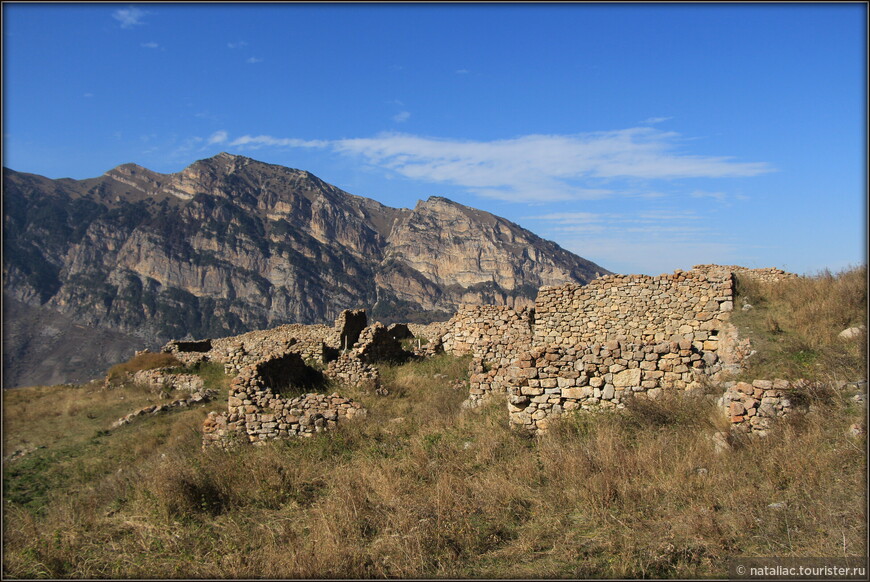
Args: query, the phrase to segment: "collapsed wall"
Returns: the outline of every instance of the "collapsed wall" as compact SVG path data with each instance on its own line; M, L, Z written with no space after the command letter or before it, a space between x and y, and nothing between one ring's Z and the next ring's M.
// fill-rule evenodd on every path
M290 352L299 354L303 360L325 365L337 358L343 346L347 349L353 346L367 325L367 315L364 309L342 311L337 318L333 327L323 325L287 324L266 330L258 330L224 338L189 341L172 340L162 348L163 352L171 353L183 363L190 365L203 361L224 363L227 373L239 373L244 367L255 364L264 359Z
M335 428L339 422L358 416L363 416L367 413L360 403L340 396L336 393L329 395L314 393L298 394L299 387L316 383L319 372L306 365L299 354L287 353L246 367L233 379L229 392L227 411L222 413L210 412L203 426L203 446L218 446L226 448L235 442L261 443L269 440L296 436L309 437L316 433Z
M796 274L787 272L781 269L775 268L750 268L734 265L725 266L712 264L703 264L701 265L695 265L692 269L697 271L722 270L728 271L739 277L747 277L764 284L777 283L785 280L796 279L800 277Z
M217 347L206 354L224 362L228 369L239 371L230 388L227 412L211 412L203 425L203 446L218 446L226 448L236 442L260 443L273 439L300 436L305 437L336 427L340 421L366 415L361 404L334 393L328 396L312 391L324 388L331 379L346 385L371 385L380 394L379 372L374 363L386 361L403 361L409 356L397 338L402 332L388 329L379 322L367 327L365 310L346 310L336 321L336 326L326 331L320 326L285 326L264 332L212 341ZM314 358L305 350L297 350L313 337L321 346L322 359ZM311 333L307 338L300 340L287 334L299 332L300 328ZM233 359L226 358L225 345L240 357ZM332 347L340 341L353 347L342 350ZM308 364L327 365L322 371Z
M553 419L569 411L624 407L627 397L657 398L665 390L693 390L722 371L735 372L750 353L748 340L740 338L728 319L733 309L735 275L769 283L797 277L778 269L749 269L731 266L699 265L691 270L656 276L610 274L584 286L573 284L541 287L533 309L502 306L463 306L449 321L423 326L414 324L388 329L379 323L366 327L364 310L342 312L334 326L289 326L212 341L207 352L203 343L190 343L190 358L215 358L240 373L233 384L228 414L209 416L205 441L225 443L227 434L243 434L252 442L292 435L306 435L335 426L339 419L361 414L359 405L339 397L307 394L288 400L281 395L281 382L310 360L326 365L323 377L354 385L371 384L379 391L379 373L374 364L380 361L402 361L410 356L398 340L413 336L427 340L427 344L414 352L430 355L442 350L457 355L471 354L469 397L463 405L473 408L496 393L507 400L511 424L535 432L545 431ZM772 387L761 381L760 386L731 388L720 400L736 430L765 434L770 420L791 410L782 380ZM184 347L178 342L170 347L175 352ZM286 384L300 384L299 376Z

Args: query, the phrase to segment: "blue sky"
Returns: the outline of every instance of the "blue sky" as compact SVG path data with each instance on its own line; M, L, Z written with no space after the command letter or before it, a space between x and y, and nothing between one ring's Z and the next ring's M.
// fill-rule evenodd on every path
M222 151L309 171L344 190L399 208L436 194L505 217L614 272L658 274L703 263L773 266L804 274L866 263L867 198L867 6L864 2L804 4L406 4L3 4L3 166L51 177L89 178L128 161L167 174Z

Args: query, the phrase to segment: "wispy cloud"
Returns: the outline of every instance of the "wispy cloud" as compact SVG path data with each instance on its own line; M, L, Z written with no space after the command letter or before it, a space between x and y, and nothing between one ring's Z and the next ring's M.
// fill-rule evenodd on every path
M333 140L306 140L268 136L243 136L231 144L242 147L264 147L268 146L328 148L339 153L361 157L368 163L412 179L460 186L477 195L515 202L537 202L597 199L622 191L630 195L640 187L638 183L685 178L721 178L753 176L774 170L769 164L762 162L738 162L729 157L699 156L681 152L679 146L683 140L676 132L665 132L650 128L633 128L624 130L568 135L529 135L505 140L479 141L432 138L399 133L386 133L374 137Z
M229 143L230 146L242 148L257 149L264 147L290 147L313 148L321 148L330 146L330 142L321 140L304 140L293 138L277 138L266 135L254 136L246 135L236 139Z
M546 201L596 198L608 194L614 180L655 180L685 178L716 178L752 176L773 170L767 163L735 162L731 158L689 155L678 151L679 135L673 132L663 132L648 128L633 128L624 130L571 135L531 135L487 142L429 138L403 134L386 134L371 138L348 139L332 142L332 147L339 152L360 155L370 163L389 169L410 178L463 186L480 195L515 201Z
M695 264L714 261L732 262L737 248L711 226L711 222L693 210L666 208L640 210L636 212L560 212L529 216L534 225L532 230L559 240L560 245L614 271L625 273L642 273L653 275L669 272L676 268L688 268Z
M397 123L403 123L407 121L411 116L410 112L406 111L402 111L392 117L393 121Z
M144 48L155 49L159 48L161 46L157 43L152 41L152 42L143 43L139 46L141 46Z
M210 136L207 141L207 145L213 145L226 143L228 139L228 134L225 130L217 131Z
M227 43L227 47L231 49L242 48L247 46L249 44L245 41L237 41L235 42L231 42Z
M722 201L727 198L727 194L723 192L711 192L699 190L695 190L690 193L690 197L697 198L710 198Z
M253 64L259 63L263 61L263 59L262 58L252 57L248 57L250 58L246 59L246 63Z
M466 69L462 68L464 69L459 69L454 72L457 74L463 75L471 73L470 72L470 70Z
M112 15L115 20L119 21L121 28L128 29L145 23L141 19L150 12L131 6L129 8L119 9L115 11Z
M95 95L93 93L89 92L83 94L83 97L87 98L91 98Z
M656 124L664 122L674 118L672 117L650 117L640 123L645 124Z

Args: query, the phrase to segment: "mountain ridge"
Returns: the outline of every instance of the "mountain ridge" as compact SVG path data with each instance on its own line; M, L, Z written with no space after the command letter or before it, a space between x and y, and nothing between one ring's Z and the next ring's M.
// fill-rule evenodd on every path
M173 338L225 336L287 323L328 323L344 308L368 307L373 318L388 322L445 319L463 303L530 305L539 286L572 282L583 283L610 272L503 218L436 195L417 202L413 208L395 208L344 191L308 172L223 152L168 175L132 163L122 164L95 178L55 180L4 168L4 296L32 309L48 310L81 325L122 334L152 347ZM39 330L30 338L6 338L14 354L21 344L36 341ZM16 302L3 315L16 320ZM54 369L51 378L63 376Z

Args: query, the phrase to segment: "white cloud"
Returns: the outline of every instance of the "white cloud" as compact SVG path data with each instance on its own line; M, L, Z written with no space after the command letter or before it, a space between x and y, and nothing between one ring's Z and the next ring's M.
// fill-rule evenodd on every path
M678 151L679 134L648 128L632 128L623 130L569 135L530 135L488 142L424 137L399 133L386 133L374 137L333 140L306 140L268 136L243 136L230 144L252 148L272 146L329 148L336 152L361 157L369 164L386 169L408 178L430 182L457 185L477 195L509 201L535 203L603 198L618 192L633 197L640 186L647 194L652 191L637 182L689 178L749 177L774 170L765 162L737 162L728 157L690 155Z
M712 198L718 200L725 200L728 196L723 192L709 192L700 190L696 190L692 192L691 191L690 196L694 198Z
M402 123L407 121L411 116L410 112L406 111L402 111L392 117L393 121L397 123Z
M248 43L244 41L239 41L235 42L231 42L226 45L231 49L242 48L248 45Z
M601 188L602 183L617 180L647 180L685 178L715 178L752 176L773 170L767 163L737 163L730 158L686 155L675 151L679 134L647 128L631 129L572 135L531 135L487 142L441 139L402 134L385 134L372 138L346 139L332 142L333 148L341 152L360 155L372 164L386 168L410 178L463 186L481 195L516 201L546 201L596 198L610 193L609 188Z
M664 122L674 118L672 117L650 117L640 123L645 124L656 124Z
M113 14L113 18L119 21L121 28L128 29L143 24L142 19L148 12L132 6L128 8L116 10Z
M217 131L210 136L207 141L207 145L212 145L221 144L225 143L228 139L228 134L225 130Z
M455 71L456 74L465 75L463 74L468 74L471 72L467 69L466 69L462 68L464 69L459 69Z
M83 97L88 98L90 98L94 96L94 94L89 92L83 94Z
M304 140L293 138L277 138L265 135L255 136L246 135L236 139L229 143L230 146L252 149L258 149L261 147L297 147L308 148L312 147L316 148L327 147L331 142L319 140Z
M252 64L259 63L263 61L263 59L261 58L253 57L249 57L246 61L247 63Z
M155 49L159 48L160 45L158 43L151 41L153 42L142 43L141 46L145 48Z

